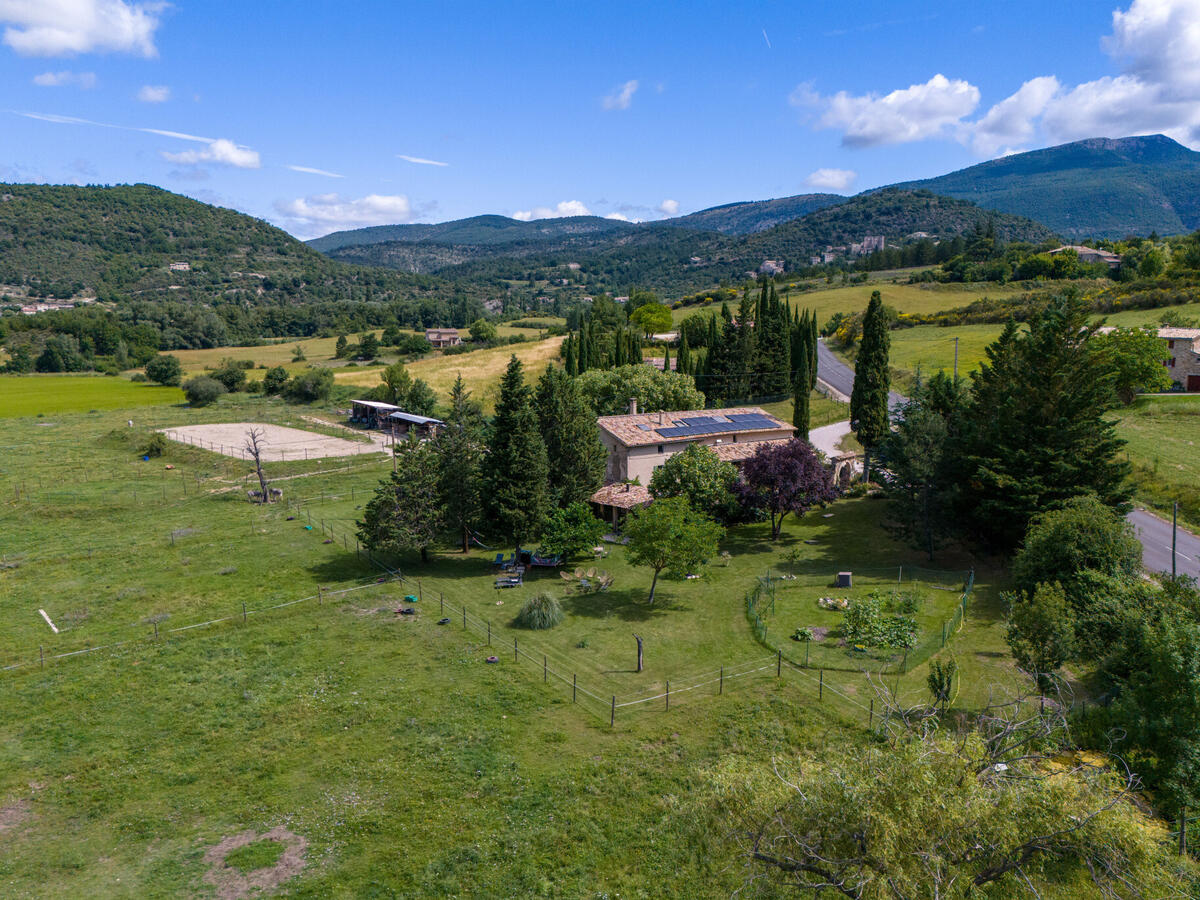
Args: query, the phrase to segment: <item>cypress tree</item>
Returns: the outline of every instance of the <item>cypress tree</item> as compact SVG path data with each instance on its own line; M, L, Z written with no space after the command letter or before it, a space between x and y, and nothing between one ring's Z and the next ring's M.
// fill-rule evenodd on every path
M548 484L552 502L564 508L575 502L585 502L602 484L607 455L599 440L594 413L580 392L577 383L560 370L548 365L537 386L536 406L542 434L545 442L548 464Z
M818 345L819 335L815 312L810 310L808 314L809 336L808 344L810 353L809 354L811 362L810 369L810 385L811 389L815 389L817 379L819 364Z
M663 371L669 373L671 370L670 361L671 363L669 345L664 343Z
M485 462L483 480L489 516L496 529L516 547L537 537L550 504L548 489L548 461L546 447L540 432L540 423L534 408L531 389L525 384L520 361L513 355L502 379Z
M756 338L751 317L754 306L747 290L741 303L736 326L731 324L727 329L726 339L729 345L728 356L728 392L726 399L735 403L745 402L749 399L752 387L751 376L756 359Z
M631 331L630 336L632 346L630 352L630 364L642 364L644 361L642 350L642 340L639 332L635 331Z
M589 328L586 318L581 325L578 345L577 350L577 374L582 374L591 367L591 361L589 357L589 353L590 345L588 340Z
M625 366L628 362L628 356L627 345L629 342L627 332L623 330L618 332L614 336L614 343L613 366L618 367Z
M691 374L691 359L686 330L681 333L680 347L677 356L677 371L686 374Z
M572 332L567 337L565 353L565 369L568 375L575 376L579 374L575 349L574 333Z
M802 351L799 368L794 383L794 401L793 424L796 430L796 437L808 441L810 425L810 393L808 386L810 362L806 351Z
M890 385L889 356L890 337L880 293L874 290L865 314L850 407L850 425L866 452L866 475L869 476L870 452L886 438L890 428L888 402Z

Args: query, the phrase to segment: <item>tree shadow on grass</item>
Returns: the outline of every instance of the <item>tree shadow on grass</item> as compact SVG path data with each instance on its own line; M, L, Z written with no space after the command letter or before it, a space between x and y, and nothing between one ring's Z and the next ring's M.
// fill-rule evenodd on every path
M659 593L653 606L647 602L648 590L638 588L588 593L572 593L561 599L561 604L568 615L600 619L614 617L627 622L646 622L658 617L672 609L673 605L670 600Z
M352 553L346 553L337 555L310 566L306 569L318 583L325 584L343 583L349 581L361 581L387 577L385 572Z

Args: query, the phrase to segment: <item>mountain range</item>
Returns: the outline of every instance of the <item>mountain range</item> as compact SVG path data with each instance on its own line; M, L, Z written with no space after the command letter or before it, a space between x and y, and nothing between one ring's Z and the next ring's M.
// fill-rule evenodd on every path
M1200 229L1200 155L1161 134L1117 139L1096 138L1008 156L934 178L908 182L865 192L859 198L885 191L927 191L1038 222L1051 232L1072 240L1176 233ZM754 235L805 218L813 227L800 230L806 240L799 242L795 234L783 235L782 249L774 249L771 240L757 242L769 256L808 253L827 245L861 238L861 234L820 230L820 224L859 217L851 205L844 216L820 217L821 211L850 205L856 199L834 194L806 194L769 200L730 203L682 216L636 225L592 216L523 222L499 216L482 216L434 225L395 225L338 232L309 242L315 249L330 253L367 245L399 243L437 245L439 249L425 252L411 248L353 252L354 260L416 271L436 271L490 255L519 256L570 249L598 249L627 242L636 229L662 234L665 227L729 236ZM916 230L943 235L954 227L940 218ZM698 240L697 253L710 249ZM882 225L870 233L885 233Z

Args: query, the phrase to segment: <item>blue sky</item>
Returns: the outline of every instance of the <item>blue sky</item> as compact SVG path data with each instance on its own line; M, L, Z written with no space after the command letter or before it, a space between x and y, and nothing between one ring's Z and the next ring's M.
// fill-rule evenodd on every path
M935 175L1009 152L1086 137L1162 132L1200 147L1200 1L1153 0L975 3L441 3L151 2L132 0L0 0L0 82L6 86L0 132L0 180L90 183L146 182L263 217L305 238L348 227L498 213L526 218L586 212L646 220L729 202L824 190L849 193L891 182Z

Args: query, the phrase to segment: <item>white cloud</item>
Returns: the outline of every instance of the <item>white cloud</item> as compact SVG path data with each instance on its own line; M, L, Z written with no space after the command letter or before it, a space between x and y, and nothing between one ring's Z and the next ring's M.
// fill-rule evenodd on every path
M610 212L603 217L607 219L625 222L631 222L632 220L625 214L618 212Z
M1030 140L1034 133L1034 120L1043 113L1062 87L1055 76L1043 76L1026 81L1017 92L991 107L982 118L970 126L972 147L978 155L992 157Z
M409 198L403 195L383 195L373 194L357 199L345 199L336 193L325 193L288 201L280 201L275 204L276 210L288 219L294 226L307 233L322 233L331 230L355 228L386 224L401 224L409 221L414 217Z
M852 170L832 168L820 168L809 175L805 180L806 185L817 188L836 191L840 191L849 187L857 177L857 172Z
M296 165L287 165L286 168L296 172L323 176L335 178L344 178L345 176L322 169Z
M671 199L664 199L657 208L659 212L669 217L673 217L677 215L679 211L680 205L678 201Z
M166 137L188 141L202 143L212 143L217 139L179 132L152 128L134 128L134 130ZM120 126L105 126L108 127L122 127Z
M411 156L403 154L397 154L398 158L413 164L433 166L438 167L448 167L448 163L425 158Z
M126 0L0 0L0 23L6 25L2 41L23 56L62 56L93 52L119 52L151 57L157 56L154 36L167 3L161 2L130 2Z
M824 111L819 121L821 127L841 129L844 146L865 147L916 141L945 134L976 108L980 98L979 89L964 80L951 80L938 73L927 82L896 90L882 96L873 93L854 97L843 90L829 98L819 98ZM797 105L813 105L812 89L802 84L792 93L792 104Z
M512 217L521 221L529 221L549 218L583 216L591 216L591 212L585 204L577 200L560 201L554 208L544 207L538 207L528 210L514 212Z
M192 150L175 153L163 151L161 155L170 162L186 165L195 165L205 163L213 163L227 165L239 168L256 169L261 167L261 160L258 152L223 138L212 141L204 150Z
M43 87L76 86L85 89L95 88L97 81L96 74L89 72L57 71L59 72L47 72L36 75L32 80L33 84Z
M1135 0L1126 11L1113 11L1113 34L1104 40L1104 46L1113 57L1125 61L1124 72L1143 82L1162 86L1173 99L1194 99L1200 91L1200 6L1193 0Z
M634 79L626 82L609 95L602 98L603 108L607 110L627 110L631 105L633 97L639 86L638 80Z
M137 99L142 102L149 103L162 103L168 101L172 92L169 86L163 86L145 85L140 88L137 95Z

